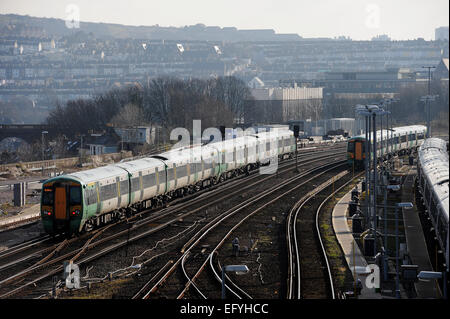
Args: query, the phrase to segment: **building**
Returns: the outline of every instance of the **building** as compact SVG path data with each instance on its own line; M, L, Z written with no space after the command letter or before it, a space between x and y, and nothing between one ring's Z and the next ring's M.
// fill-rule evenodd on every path
M391 41L390 37L388 35L384 34L382 35L377 35L376 37L372 37L371 41Z
M435 29L435 41L449 41L449 28L448 26L444 26Z
M108 134L91 134L87 139L86 144L89 148L89 155L99 155L113 153L117 153L119 149L118 144L117 136L115 136Z
M436 68L433 73L433 78L441 80L446 79L448 80L449 78L449 59L447 58L443 58L440 62Z
M138 127L118 128L120 127L114 128L115 133L119 136L121 142L129 144L139 144L141 145L146 144L150 144L154 141L155 135L155 127L143 126L136 126Z
M255 99L246 103L244 118L246 123L255 123L264 124L275 123L280 124L295 120L299 120L313 117L316 118L320 116L322 105L322 92L323 88L319 87L312 88L310 87L299 87L296 86L288 88L260 88L250 89L252 96Z

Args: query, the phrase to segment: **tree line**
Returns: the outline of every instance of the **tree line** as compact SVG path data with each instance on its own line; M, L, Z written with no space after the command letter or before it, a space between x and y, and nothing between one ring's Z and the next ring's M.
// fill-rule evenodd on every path
M192 132L192 120L197 119L202 120L202 127L232 126L235 120L243 117L245 101L252 99L250 91L243 81L234 77L229 76L207 79L193 79L185 80L169 77L161 77L150 80L143 84L139 83L121 88L116 88L88 99L69 100L65 105L58 104L55 109L51 111L47 119L47 124L59 133L65 135L68 139L93 131L102 131L113 125L117 126L154 125L159 125L166 137L174 127L183 127Z

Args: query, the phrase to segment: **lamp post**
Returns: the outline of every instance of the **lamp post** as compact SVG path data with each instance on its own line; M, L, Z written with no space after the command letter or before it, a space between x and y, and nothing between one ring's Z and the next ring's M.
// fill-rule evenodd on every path
M356 106L356 110L357 114L365 117L365 139L366 141L364 146L365 158L364 164L365 168L365 194L366 192L365 201L365 224L369 226L369 200L368 196L370 187L370 145L371 145L370 140L370 118L371 112L367 110L367 106L358 104Z
M42 144L41 150L42 148L42 160L43 162L45 160L45 156L44 152L45 146L44 147L45 143L44 137L46 133L47 135L48 133L48 131L42 131L41 134L42 140L41 144ZM44 174L44 163L42 162L42 177Z
M227 265L223 267L222 268L222 299L225 299L225 272L235 272L239 274L244 274L248 272L249 270L247 266L245 265Z
M399 248L398 227L398 208L412 208L413 204L410 202L400 202L402 203L397 203L395 206L395 223L396 235L395 233L396 241L396 299L400 299L399 275Z
M81 140L80 147L80 164L82 167L83 163L83 136L85 135L81 134L80 136Z
M426 112L427 122L427 138L431 137L431 133L430 120L431 115L429 102L435 100L433 99L425 99L427 108ZM422 66L422 68L427 68L428 70L428 81L427 85L428 89L428 95L425 97L432 97L431 94L431 69L433 68L437 68L434 66Z
M430 95L422 96L420 99L420 101L425 102L426 108L426 113L425 111L426 116L427 128L427 132L426 137L429 138L431 137L431 106L430 102L435 101L435 99L439 96L437 95L432 95L428 94Z
M48 134L48 131L42 131L41 135L42 139L42 160L45 160L44 151L44 147L45 149L44 145L45 144L44 142L44 138L45 134Z

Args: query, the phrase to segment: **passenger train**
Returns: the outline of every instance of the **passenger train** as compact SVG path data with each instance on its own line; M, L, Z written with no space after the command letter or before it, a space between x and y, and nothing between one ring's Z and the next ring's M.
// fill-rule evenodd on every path
M51 178L43 183L41 201L41 216L45 231L50 234L65 233L69 235L87 231L102 224L128 216L141 209L155 207L175 197L183 196L237 175L247 173L251 170L270 163L270 159L277 156L281 159L293 156L295 149L295 139L291 130L273 130L269 132L258 133L218 142L191 147L177 148L164 153L136 160L114 164Z
M423 197L424 203L434 229L436 237L443 252L445 252L446 265L449 265L449 158L445 141L437 138L428 138L418 150L417 173L417 181L419 190Z
M420 125L415 125L411 126L406 126L394 128L393 131L381 130L377 131L377 158L384 157L388 155L396 153L398 154L409 153L411 150L416 149L423 143L426 133L426 126ZM363 169L364 167L366 155L365 150L367 142L364 134L348 138L347 151L347 161L349 166L358 169ZM374 150L370 149L370 153L372 154ZM383 141L381 144L381 138Z

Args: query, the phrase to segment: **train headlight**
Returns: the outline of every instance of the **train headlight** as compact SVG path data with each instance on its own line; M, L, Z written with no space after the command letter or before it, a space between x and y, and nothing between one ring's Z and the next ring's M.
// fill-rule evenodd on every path
M51 217L52 216L52 212L49 210L44 210L43 213L43 215L47 217Z
M71 212L71 216L73 217L77 217L80 216L80 210L76 210L78 209L74 210Z

